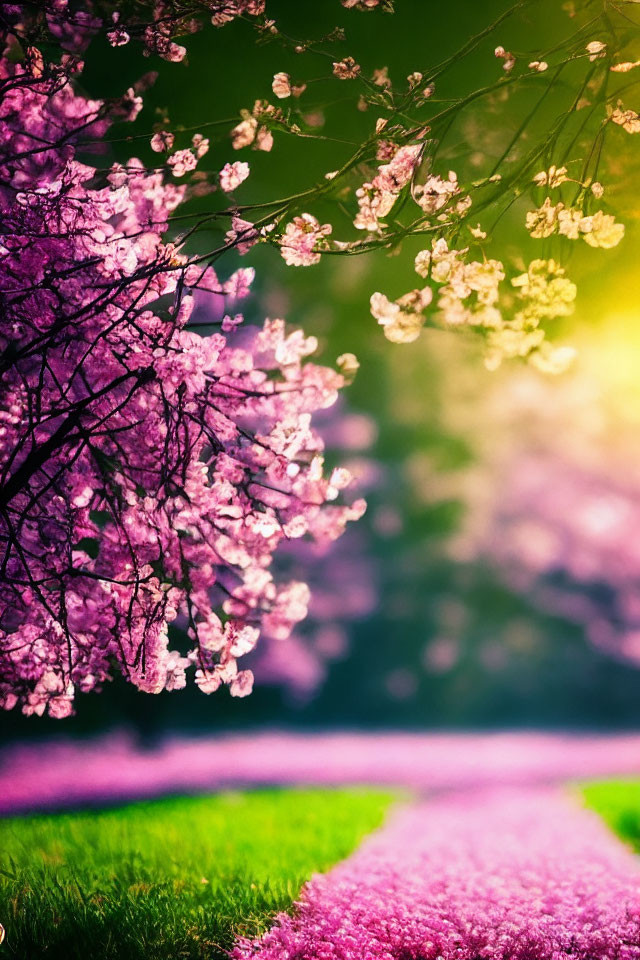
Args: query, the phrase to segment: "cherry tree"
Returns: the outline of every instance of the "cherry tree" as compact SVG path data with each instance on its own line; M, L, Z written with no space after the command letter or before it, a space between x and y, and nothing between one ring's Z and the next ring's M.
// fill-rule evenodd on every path
M189 667L204 693L226 684L239 697L251 691L252 672L238 669L237 659L253 649L261 627L284 636L306 613L309 589L301 582L274 583L271 558L281 540L305 536L332 539L365 509L360 499L347 507L331 503L350 482L346 470L323 473L321 440L311 425L311 414L334 403L343 375L308 361L316 342L276 319L239 333L240 315L223 314L219 333L204 338L187 327L195 295L224 298L231 311L248 291L253 271L243 268L221 281L211 267L189 258L163 239L170 216L187 190L134 160L112 166L103 180L96 168L76 158L84 140L99 140L113 120L133 119L143 103L134 89L112 104L92 101L74 91L73 78L81 64L71 53L49 64L30 46L21 62L2 61L1 140L3 355L1 450L2 638L0 694L5 708L20 703L24 711L64 716L71 711L75 692L97 689L116 668L143 691L182 688ZM205 138L195 136L191 146L173 155L173 173L194 168L206 149ZM180 616L184 620L191 647L185 655L169 646L167 626Z

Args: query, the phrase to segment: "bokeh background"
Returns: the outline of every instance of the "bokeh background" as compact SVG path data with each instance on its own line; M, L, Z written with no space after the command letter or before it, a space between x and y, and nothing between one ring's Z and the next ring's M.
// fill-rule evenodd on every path
M390 345L369 314L368 299L375 289L395 297L416 285L412 261L419 244L356 258L326 257L314 268L288 268L273 248L257 246L242 261L233 253L216 265L223 277L239 264L256 266L256 282L245 312L247 323L276 315L318 337L320 360L331 364L345 350L356 353L362 366L341 407L323 424L333 459L354 462L370 504L366 516L328 556L310 561L316 604L297 650L284 646L262 665L263 680L246 700L233 700L224 690L208 698L195 689L149 697L116 680L99 696L79 696L76 717L60 722L9 714L0 718L4 739L87 734L127 726L146 744L170 731L209 732L258 726L464 728L500 727L633 728L640 722L640 615L633 602L640 583L640 349L637 264L640 253L637 146L620 131L601 172L607 205L628 226L624 243L609 252L576 245L568 268L579 289L575 313L553 332L580 349L571 372L552 378L515 364L488 373L477 344L462 336L428 331L413 345ZM250 25L237 21L220 30L208 29L188 39L188 64L148 63L158 75L133 130L137 140L119 140L132 132L115 130L104 164L138 155L151 164L148 133L165 110L173 130L192 127L212 137L212 150L202 163L215 169L233 158L225 122L261 97L272 100L271 77L282 69L308 85L301 107L318 136L304 139L276 133L273 152L248 154L252 172L240 195L243 202L287 196L305 189L339 166L375 122L375 112L358 110L352 86L324 80L329 60L286 52L276 43L255 45ZM448 4L398 0L395 16L344 10L337 1L270 0L269 12L287 35L308 39L344 25L347 39L334 48L355 57L368 75L385 64L395 81L442 59L507 8L503 0L452 0ZM464 179L482 175L498 161L531 104L527 90L510 98L478 102L453 124L439 150L440 163ZM547 1L512 19L444 77L435 97L455 97L500 75L492 49L498 42L518 53L546 48L576 27L560 3ZM128 49L102 49L96 42L89 52L83 83L92 96L116 95L140 77L140 57ZM493 250L519 264L541 253L523 229L525 197L502 217ZM541 109L529 135L529 145L572 100L571 71ZM349 217L319 205L310 212L333 220L335 237L350 238ZM191 248L203 251L216 245L215 231L194 236ZM304 575L310 560L294 556L282 561L294 575ZM190 201L193 213L217 207L216 195Z

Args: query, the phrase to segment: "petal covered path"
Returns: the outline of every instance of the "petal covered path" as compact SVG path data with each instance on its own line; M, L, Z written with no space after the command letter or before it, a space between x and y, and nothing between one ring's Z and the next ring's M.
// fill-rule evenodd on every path
M475 960L562 960L637 960L640 956L640 861L612 835L596 815L584 809L570 796L552 788L502 788L447 794L398 811L383 830L369 838L354 855L327 874L315 877L305 888L294 916L283 914L261 941L240 941L235 950L235 960Z

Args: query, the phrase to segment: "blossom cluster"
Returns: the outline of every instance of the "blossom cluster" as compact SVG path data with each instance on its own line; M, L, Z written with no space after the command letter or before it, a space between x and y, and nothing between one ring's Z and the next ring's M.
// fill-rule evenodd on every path
M389 127L386 118L376 122L378 167L377 175L355 190L359 209L353 224L368 234L368 242L384 241L392 234L385 220L406 188L422 212L407 232L430 233L432 246L420 252L415 261L416 272L429 283L392 300L378 291L371 296L371 311L390 341L404 344L416 340L425 322L435 326L471 328L486 340L486 365L493 370L504 360L523 356L542 369L558 373L570 363L576 351L567 347L553 347L546 339L545 321L571 314L577 287L565 276L564 267L554 258L531 260L525 273L517 272L502 260L488 258L483 247L488 235L480 228L465 224L472 204L471 190L462 190L455 170L445 177L433 172L422 178L418 174L429 153L428 126L413 131L414 143L402 146L397 141L399 127ZM573 239L581 236L592 247L610 248L618 244L624 235L624 226L602 210L591 213L584 209L590 197L602 198L603 186L593 179L579 185L578 201L568 204L547 197L539 208L526 214L526 227L533 238L546 238L555 233ZM533 177L535 185L554 189L572 181L565 166L552 166ZM457 245L462 224L473 243L481 247L482 259L471 259L468 248ZM425 86L422 73L409 78L410 88L420 91L423 102L434 94L434 83ZM473 190L501 183L502 176L496 173L473 183ZM499 46L495 53L505 59L505 69L512 70L516 60ZM605 45L591 45L588 49L589 57L600 58ZM355 249L359 244L334 242L333 247ZM388 90L390 82L385 71L381 84ZM389 128L393 139L382 139Z
M507 275L504 263L494 259L472 260L467 257L470 248L450 249L444 236L432 241L432 246L418 253L415 260L415 268L420 277L437 285L437 307L431 319L425 312L434 299L434 287L428 285L410 292L392 302L381 292L371 296L371 313L384 328L385 336L393 342L406 343L417 339L426 321L449 328L468 327L481 334L486 340L485 365L495 370L505 358L525 357L542 369L554 372L562 371L573 358L573 350L566 347L552 347L545 338L542 321L571 314L576 293L575 285L565 277L563 268L553 259L531 261L526 272L510 277L510 312L500 305L501 285Z
M414 342L426 322L434 326L467 327L482 335L486 343L485 364L495 370L505 359L526 358L541 369L560 373L572 361L575 351L568 347L553 347L547 340L543 322L571 314L577 291L557 259L535 259L530 262L525 273L515 273L504 261L493 258L470 259L468 247L449 247L449 230L466 217L473 200L461 191L455 171L450 171L446 179L432 174L421 184L412 183L411 196L424 212L428 229L435 235L430 247L419 252L414 261L417 274L431 284L408 292L393 301L378 291L371 296L371 312L390 341L397 343ZM607 249L616 246L624 236L624 226L602 210L589 214L580 206L566 206L560 199L554 205L548 195L539 208L526 214L526 226L532 238L547 238L556 233L570 239L583 238L588 245ZM391 147L391 161L379 167L378 177L357 191L360 210L354 225L374 233L386 229L382 218L390 212L403 188L413 180L423 147L397 148ZM552 166L533 177L535 185L554 189L569 181L566 167ZM583 205L587 196L601 197L604 191L598 181L580 184ZM480 225L467 227L469 238L478 246L488 238ZM509 289L500 288L510 272ZM485 182L500 182L498 174ZM427 310L435 302L436 309Z
M292 222L287 225L283 236L280 242L282 257L288 265L301 266L308 266L320 262L321 256L318 247L324 243L324 238L331 233L332 227L328 224L320 225L317 219L309 213L294 218Z
M540 207L526 214L526 227L532 238L545 239L555 234L570 239L582 238L590 246L608 249L618 245L624 236L624 224L617 223L614 216L599 209L592 214L587 214L582 206L565 205L560 199L554 204L550 196L546 196ZM569 181L567 168L553 166L546 170L541 171L533 178L536 185L554 189ZM605 190L597 180L587 184L581 186L580 195L583 201L591 195L601 198Z
M393 12L393 0L341 0L342 5L348 9L354 9L362 11L367 11L379 8L387 12Z
M88 99L75 91L71 74L81 70L75 58L51 64L33 55L22 62L2 58L0 289L3 297L0 451L0 541L3 573L0 591L0 702L8 709L19 703L25 713L69 715L76 693L96 690L117 670L144 692L182 688L189 668L201 690L211 693L225 683L237 697L251 692L252 673L238 668L238 659L254 649L261 628L283 637L305 615L310 592L304 583L273 581L272 556L283 539L306 537L332 541L365 509L361 499L346 507L336 502L351 479L345 470L323 471L322 440L310 424L313 413L334 403L344 376L307 360L317 344L297 330L289 335L282 320L267 320L261 328L237 329L241 315L221 317L222 332L204 338L188 326L196 297L213 297L232 308L247 293L254 271L242 268L222 282L211 267L187 258L164 234L186 188L134 159L102 171L77 157L85 141L100 140L112 119L132 119L143 105L135 90L111 104ZM196 136L191 147L170 155L166 166L176 177L188 174L207 147L204 138ZM175 622L187 631L187 648L171 648L168 625ZM220 175L231 190L247 173L242 165L229 165Z
M554 49L554 58L526 61L499 43L493 49L504 70L496 82L458 97L448 97L443 75L457 58L450 58L437 68L411 71L401 86L392 80L387 66L377 67L368 78L355 56L327 53L332 68L315 80L355 81L357 109L376 109L375 127L341 168L325 173L325 180L286 200L256 204L266 213L256 225L233 209L212 216L232 216L225 240L244 254L259 240L277 247L288 266L316 265L324 253L365 253L376 247L397 249L404 236L428 234L430 240L457 246L461 229L479 243L493 238L466 223L475 191L496 187L481 198L480 209L504 207L497 220L523 192L533 157L549 156L552 140L540 142L525 158L520 141L530 137L527 121L512 143L492 170L479 181L435 165L442 138L470 104L485 101L493 109L535 79L538 86L555 81L544 77L571 60L583 60L594 75L585 79L584 93L558 120L558 130L571 127L574 113L592 104L585 94L601 99L605 115L585 164L579 197L553 203L550 195L526 215L526 227L533 238L582 237L589 246L609 248L620 243L625 227L604 210L588 211L588 201L602 196L602 185L587 176L590 163L597 169L602 151L597 142L609 122L631 133L640 129L637 113L617 97L621 90L607 93L601 79L609 74L625 74L637 68L636 60L616 60L618 52L610 42L581 35L579 41L563 40ZM166 0L134 7L115 5L107 0L86 0L83 11L65 0L46 0L41 11L14 27L30 51L39 31L77 45L102 32L113 46L124 46L134 38L142 42L145 54L182 61L187 49L175 40L201 28L209 19L217 28L237 18L249 19L260 36L300 55L312 50L310 42L291 37L266 15L265 0ZM497 367L503 358L526 357L555 371L567 363L570 353L549 347L540 320L552 318L548 312L525 327L502 311L496 285L481 280L483 290L475 290L473 273L514 274L496 255L488 260L482 248L482 260L472 260L465 265L470 293L460 297L457 281L408 293L392 303L376 292L374 313L393 342L412 342L419 334L424 310L437 298L437 322L472 328L487 338L487 365ZM296 82L281 68L272 74L271 89L279 105L258 97L229 130L233 149L273 150L275 130L314 139L314 127L324 122L321 110L305 111L299 102L309 82ZM330 197L342 213L350 193L353 210L350 220L357 232L357 240L338 239L336 223L319 221L312 208L300 209L299 198ZM165 161L178 179L191 172L209 144L203 137L200 144L172 152ZM225 194L232 194L249 173L246 162L226 163L217 181ZM565 166L551 167L534 178L536 185L555 188L569 181ZM170 153L175 137L162 120L152 138L153 151ZM341 0L345 9L393 11L391 0ZM589 141L591 110L571 143ZM336 28L313 45L344 41L343 28ZM559 261L539 260L549 264L557 287L564 268ZM470 157L471 166L480 165L493 152L476 150ZM486 31L462 48L463 54L475 49ZM199 195L212 191L203 172ZM504 302L512 300L508 279ZM573 286L565 279L566 295ZM559 317L568 312L560 303Z
M483 230L465 224L475 190L504 182L480 207L506 205L497 220L522 193L532 162L525 157L520 165L522 141L531 136L528 119L494 169L485 178L461 184L455 171L435 173L440 140L467 106L479 100L506 102L523 84L554 84L549 75L570 61L583 61L590 72L577 99L559 119L557 132L572 125L574 113L592 104L586 95L600 98L605 113L586 161L581 192L571 201L546 199L525 217L530 236L542 239L555 235L584 241L592 247L610 248L620 243L625 227L604 210L588 211L590 198L602 196L602 187L587 176L590 163L597 170L603 149L598 144L608 123L633 133L640 130L638 114L618 97L626 88L608 93L603 78L636 70L638 61L620 59L610 39L588 38L585 28L578 39L563 39L548 53L526 61L498 42L493 54L502 64L502 75L491 85L451 99L439 86L455 56L430 72L412 70L402 87L392 81L387 66L378 67L368 79L354 55L330 54L331 77L356 83L358 109L376 108L375 128L340 170L326 173L326 180L297 195L311 198L331 194L343 210L344 178L364 169L366 179L351 190L358 240L338 240L335 223L321 223L313 211L297 209L296 199L257 205L279 211L270 223L268 214L257 226L235 214L226 240L245 253L258 240L276 245L288 266L317 265L323 253L364 253L377 246L394 248L405 235L425 234L454 246L462 226L474 239L488 240ZM184 60L187 48L175 40L199 30L207 20L219 27L238 18L249 19L261 37L301 55L311 49L310 43L281 32L275 20L267 18L265 0L160 0L150 5L115 5L107 0L86 0L82 10L64 0L46 0L41 11L15 27L32 51L34 38L45 32L68 46L102 32L113 46L122 46L137 38L146 52L174 62ZM469 327L486 336L488 366L497 367L503 358L526 357L555 371L568 362L569 352L549 347L540 320L525 327L501 311L495 286L460 297L453 282L437 291L438 322ZM293 101L280 107L258 97L250 109L244 109L230 132L233 149L272 150L275 129L310 138L320 111L306 112L296 104L309 84L294 82L286 71L277 69L270 84L277 101ZM421 315L434 299L433 286L409 292L391 304L376 293L374 314L393 342L411 342L419 335ZM178 179L193 170L208 141L200 148L179 149L166 160ZM232 193L246 177L245 163L227 164L218 181L224 193ZM536 184L555 188L569 181L565 167L553 167L534 178ZM393 11L392 0L341 0L345 9ZM162 128L153 135L153 150L170 151L173 134ZM570 143L589 142L591 110ZM553 138L538 144L528 157L548 156ZM344 31L338 27L314 44L344 40ZM512 273L497 257L487 261L497 272ZM476 47L487 30L461 49L465 54ZM552 271L558 281L564 268L558 258ZM12 17L19 19L21 4L9 4ZM480 261L470 261L467 273L477 272ZM413 215L409 223L399 218L409 210ZM432 103L431 117L423 110ZM436 80L441 98L435 99ZM512 167L503 179L502 168Z
M405 186L410 182L420 158L421 150L420 145L407 145L396 150L388 162L380 166L376 175L371 182L366 182L355 191L358 201L359 211L354 221L354 225L357 229L378 232L382 229L381 222L390 212Z
M349 528L338 542L316 542L300 539L283 543L275 558L275 569L284 576L290 567L311 587L308 616L285 638L263 631L260 644L249 659L258 684L283 686L292 700L303 703L313 696L326 678L330 664L347 656L349 651L349 625L369 615L377 606L380 575L379 564L372 555L370 539L362 524ZM380 469L372 458L370 447L376 434L375 423L366 415L345 411L339 403L316 417L316 427L331 455L337 456L353 476L352 490L364 496L380 483ZM344 357L341 366L346 375Z
M258 18L259 25L264 25L265 0L156 0L147 4L125 5L109 0L85 0L81 6L68 0L42 0L38 3L3 3L2 24L11 24L12 32L28 46L51 40L68 50L78 51L86 47L93 36L102 34L113 48L126 46L133 40L140 41L145 56L156 55L167 61L176 63L185 60L187 49L174 38L198 32L207 19L216 27L221 27L239 17Z
M240 111L241 121L231 130L232 147L237 150L250 146L255 150L269 152L273 146L273 135L266 123L281 123L283 118L282 111L263 100L256 100L251 111L244 109Z
M273 928L257 941L240 940L233 953L236 960L254 957L266 960L287 960L295 958L418 957L428 960L474 960L481 956L497 960L552 960L568 954L586 960L631 960L640 956L640 912L637 899L640 871L635 855L621 844L596 815L553 789L491 789L443 795L397 812L386 826L367 840L355 854L327 874L315 876L303 890L294 915L280 914Z

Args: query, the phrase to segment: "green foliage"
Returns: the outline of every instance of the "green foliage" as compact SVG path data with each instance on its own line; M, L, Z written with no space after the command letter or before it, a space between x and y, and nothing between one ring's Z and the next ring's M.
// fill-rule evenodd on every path
M582 787L582 793L588 807L596 811L615 832L624 840L631 844L635 850L640 851L640 779L600 782L586 785Z
M236 935L260 935L276 912L288 908L311 873L325 870L349 854L364 835L378 826L393 797L387 793L354 789L334 791L303 789L224 794L210 797L168 799L97 812L83 812L5 820L0 825L0 920L8 932L2 954L13 958L81 960L150 960L224 957Z

